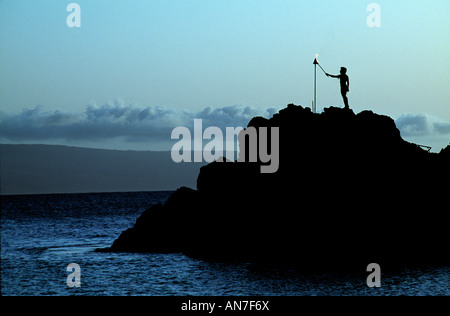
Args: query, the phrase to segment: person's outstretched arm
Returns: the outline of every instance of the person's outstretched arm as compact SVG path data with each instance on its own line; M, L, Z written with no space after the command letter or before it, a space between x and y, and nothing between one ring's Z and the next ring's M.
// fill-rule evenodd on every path
M329 77L335 78L339 78L341 76L337 75L332 75L327 73L325 74Z

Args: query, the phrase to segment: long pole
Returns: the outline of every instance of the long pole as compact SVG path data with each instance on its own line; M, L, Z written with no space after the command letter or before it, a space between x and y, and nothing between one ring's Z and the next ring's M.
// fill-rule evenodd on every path
M314 73L314 102L313 113L316 113L317 104L316 99L316 77L317 63L314 63L314 68L315 66Z
M313 64L314 64L314 96L313 113L317 114L317 104L316 93L317 73L317 65L319 64L320 67L319 61L318 63L317 57L318 59L318 54L316 54L315 57Z

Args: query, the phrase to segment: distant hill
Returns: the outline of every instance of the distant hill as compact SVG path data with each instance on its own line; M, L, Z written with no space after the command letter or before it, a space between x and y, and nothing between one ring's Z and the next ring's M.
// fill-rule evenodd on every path
M162 152L142 151L124 151L83 148L51 145L10 145L0 144L0 179L2 195L17 194L72 193L140 191L175 190L181 186L196 187L196 181L199 170L203 163L185 163L177 164L172 161L169 151Z

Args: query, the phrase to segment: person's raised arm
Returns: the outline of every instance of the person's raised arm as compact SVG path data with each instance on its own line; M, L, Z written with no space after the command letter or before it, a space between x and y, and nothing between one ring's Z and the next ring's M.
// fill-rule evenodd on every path
M338 78L339 78L339 75L332 75L328 73L326 73L327 77Z

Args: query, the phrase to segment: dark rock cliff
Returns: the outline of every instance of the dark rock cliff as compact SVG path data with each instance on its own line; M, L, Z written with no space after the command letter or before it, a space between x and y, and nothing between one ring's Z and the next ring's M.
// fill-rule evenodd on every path
M381 264L449 264L445 254L449 239L447 230L448 198L450 167L450 146L438 154L427 152L416 145L404 141L391 118L365 111L356 115L350 110L331 107L320 114L313 114L309 108L290 105L269 119L254 117L247 127L279 127L279 167L276 173L260 173L261 162L215 162L201 168L197 181L197 190L181 188L174 193L165 204L150 207L138 219L134 227L124 231L111 247L101 251L154 252L182 252L191 256L223 260L242 260L325 267L352 266L375 262Z

